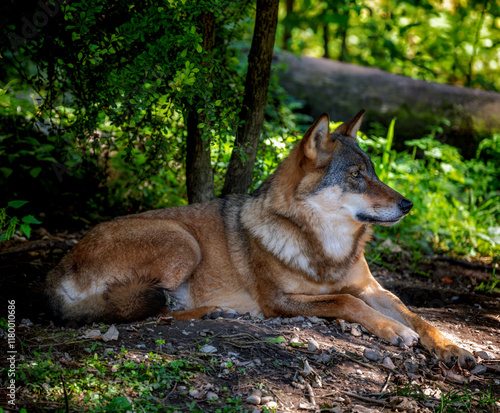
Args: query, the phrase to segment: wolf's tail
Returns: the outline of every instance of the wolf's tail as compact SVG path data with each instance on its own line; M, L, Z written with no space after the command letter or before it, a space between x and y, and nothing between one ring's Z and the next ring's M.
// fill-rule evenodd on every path
M46 293L50 304L55 314L63 320L71 320L79 322L127 322L139 320L156 315L166 308L166 301L165 289L160 286L160 280L151 276L135 274L121 280L114 280L108 283L101 288L87 289L88 293L81 293L75 294L58 276L59 282L49 283Z

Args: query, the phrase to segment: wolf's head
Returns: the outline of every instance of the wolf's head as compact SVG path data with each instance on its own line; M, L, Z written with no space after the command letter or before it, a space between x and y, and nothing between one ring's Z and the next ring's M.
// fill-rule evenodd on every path
M305 201L316 210L319 208L322 214L330 214L364 224L392 225L400 221L412 209L412 202L382 182L375 173L374 166L368 155L360 149L356 137L364 113L364 109L352 119L338 127L332 134L329 130L329 119L327 114L321 115L305 134L301 142L292 152L289 158L300 171L300 178L295 180L294 196Z

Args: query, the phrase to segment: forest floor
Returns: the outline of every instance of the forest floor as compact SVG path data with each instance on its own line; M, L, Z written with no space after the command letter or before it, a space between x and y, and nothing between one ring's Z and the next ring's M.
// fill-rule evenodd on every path
M101 411L258 412L262 411L305 412L309 411L342 412L500 412L500 296L475 293L476 286L491 273L491 268L450 259L428 259L412 269L395 272L382 267L372 266L373 273L382 285L395 293L415 312L429 321L453 341L477 355L477 367L470 372L438 362L420 346L404 350L387 344L357 325L338 320L307 317L260 319L231 312L213 314L208 319L182 322L153 318L140 322L113 326L101 324L81 326L57 323L48 310L43 294L45 275L77 241L82 234L51 234L41 230L29 241L19 238L0 244L1 317L7 319L7 300L15 300L16 335L15 348L16 390L14 403L8 404L9 390L5 382L0 390L0 406L9 411ZM5 356L1 359L2 381L11 366ZM5 331L0 329L2 349L7 342Z

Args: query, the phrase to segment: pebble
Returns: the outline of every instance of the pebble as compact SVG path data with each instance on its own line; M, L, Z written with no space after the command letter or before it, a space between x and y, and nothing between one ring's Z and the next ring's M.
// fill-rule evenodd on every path
M343 320L339 319L338 322L340 324L341 330L343 333L347 330L347 323Z
M320 355L319 353L315 358L316 362L321 363L327 364L332 360L332 356L327 352L323 351Z
M382 354L379 352L378 351L367 348L365 348L363 352L364 357L371 361L376 362L382 359Z
M487 370L487 367L483 365L477 365L472 371L471 369L471 373L476 375L480 374L484 374Z
M475 357L478 357L484 360L490 360L490 358L487 352L483 351L474 351L473 353Z
M309 339L307 343L308 343L308 350L312 352L316 352L319 348L319 344L313 339Z
M221 317L222 313L222 311L220 310L218 310L214 312L209 315L209 318L212 319L216 319L220 317Z
M267 407L271 409L276 409L278 406L277 402L274 401L270 401L266 403L266 407Z
M246 398L246 402L255 405L260 405L261 403L261 397L257 395L253 394Z
M394 370L396 367L392 361L390 357L385 357L383 361L383 365L387 368Z
M194 398L198 398L200 393L199 390L194 389L189 391L189 395Z
M358 325L352 325L350 334L356 337L360 337L362 334L362 333Z
M206 399L210 401L211 400L216 400L218 399L218 395L213 392L209 391L206 395Z
M273 397L271 396L265 396L261 398L261 402L262 404L266 404L266 406L269 402L273 402Z
M407 370L411 373L417 373L419 370L419 365L417 362L409 361L405 361L404 364Z
M217 352L217 348L211 345L205 344L200 350L201 352L206 353L215 353Z

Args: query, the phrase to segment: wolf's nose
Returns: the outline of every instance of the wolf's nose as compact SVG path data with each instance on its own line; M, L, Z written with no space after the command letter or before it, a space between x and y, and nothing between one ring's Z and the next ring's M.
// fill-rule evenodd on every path
M407 214L411 209L413 207L413 203L409 200L408 199L404 199L400 201L399 206L399 207L404 214Z

